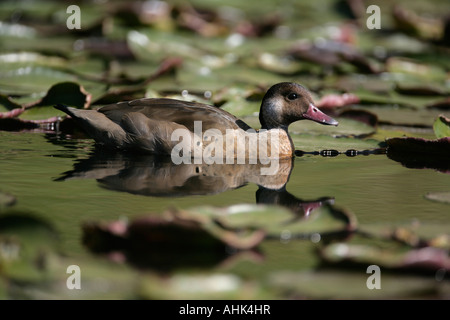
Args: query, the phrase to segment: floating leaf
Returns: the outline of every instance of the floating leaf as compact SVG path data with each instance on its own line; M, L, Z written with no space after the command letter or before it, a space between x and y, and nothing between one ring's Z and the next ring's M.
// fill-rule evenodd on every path
M448 203L450 204L450 192L432 192L434 193L429 193L425 195L425 198L430 200L439 202Z
M401 83L398 83L395 89L398 92L402 94L417 96L433 96L444 95L445 93L444 88L443 90L440 86L429 84L422 84L418 85L414 84L413 85Z
M226 250L227 246L237 249L249 249L257 246L264 237L265 233L259 230L247 230L247 232L228 230L219 227L211 228L207 219L197 214L193 214L183 211L168 210L161 216L148 216L133 220L129 225L119 221L107 224L91 223L85 223L83 227L83 243L92 251L98 253L113 253L122 255L129 263L142 267L166 270L181 267L190 267L209 266L217 264L228 257Z
M419 269L435 271L442 270L450 271L450 259L448 255L448 250L438 248L428 247L406 250L405 248L391 249L386 249L368 245L363 245L336 243L327 246L321 250L321 256L326 261L332 263L341 263L345 261L357 264L368 265L374 264L389 269Z
M444 116L445 115L440 115L433 125L434 132L437 138L439 138L450 137L450 119Z
M6 277L23 281L40 281L51 275L47 267L50 259L56 252L58 241L57 235L52 227L47 223L28 214L18 212L3 214L0 218L0 274Z
M87 108L89 105L91 97L89 93L87 93L83 87L76 83L72 82L63 82L54 85L50 88L45 96L37 101L26 105L25 108L48 106L53 106L56 104L63 104L79 108Z
M3 207L11 206L11 205L15 204L16 200L16 199L14 196L4 192L0 191L0 209Z
M394 56L389 58L386 62L386 68L388 72L395 73L403 73L407 75L419 78L422 78L422 80L434 81L440 81L445 80L447 76L444 70L438 66L433 65L424 63L419 60Z
M321 98L316 104L317 107L322 108L330 108L339 107L347 105L355 104L360 102L360 100L356 95L352 94L346 94L348 93L340 95L334 94L329 94L322 97Z
M445 110L449 110L450 108L450 98L445 98L445 99L437 101L433 103L426 105L427 109L434 109Z
M443 283L436 283L435 279L413 276L406 274L391 274L387 272L381 271L381 290L370 290L367 285L368 278L372 275L367 273L368 264L358 267L354 267L352 272L326 269L312 270L303 272L289 271L278 271L269 276L268 283L273 287L284 292L288 292L296 297L312 299L400 299L415 297L426 297L436 299L436 294L444 299L447 292L449 292L448 286L442 288Z
M50 88L45 96L37 101L30 103L25 106L27 110L21 115L21 119L35 120L47 118L58 115L62 115L65 114L53 108L54 105L59 104L64 104L79 108L86 108L89 106L91 99L91 95L79 84L72 82L63 82L54 85Z
M289 126L289 132L293 134L298 134L301 138L303 134L312 135L328 135L341 138L346 137L365 137L372 134L377 130L372 126L368 125L362 122L351 119L345 118L337 118L337 121L339 121L339 125L335 127L330 126L326 126L316 123L309 121L301 121L295 122Z
M378 124L378 117L375 113L364 110L354 109L344 109L343 111L339 113L339 117L347 118L362 122L369 126L373 128L376 128Z
M0 115L0 119L7 119L14 118L21 114L26 110L22 108L17 108L7 112L1 112Z
M197 274L178 274L163 278L152 275L145 276L141 285L141 293L146 299L155 300L176 300L188 298L194 300L208 300L225 299L236 300L259 299L269 299L274 297L274 294L270 292L260 284L253 281L244 279L234 274L227 273ZM189 305L184 305L179 313L189 314L190 309L183 309Z
M429 127L442 112L436 109L427 109L423 108L412 111L411 109L399 107L394 105L366 105L368 106L359 105L353 109L368 111L376 115L380 124L385 124L397 126L403 126L412 130L417 127L418 128Z
M19 104L15 102L9 97L5 95L1 94L0 95L0 112L8 110L11 111L13 110L22 108L23 107ZM1 116L0 116L1 119L3 117Z
M28 96L35 96L28 99L35 99L47 91L51 86L64 81L75 81L77 80L75 76L71 74L52 67L35 65L29 65L27 62L12 66L4 63L0 69L0 92L5 95Z
M402 163L405 166L411 168L432 168L445 173L449 172L450 168L450 163L448 160L450 156L450 137L443 138L435 140L431 140L419 138L408 137L406 138L392 138L386 140L387 146L387 154L389 158Z
M263 68L267 70L272 72L286 75L290 75L298 73L302 70L302 65L298 61L294 61L293 59L285 57L279 57L270 53L262 53L258 58L258 64Z
M357 68L361 73L377 73L378 71L373 62L359 52L355 47L348 44L336 41L331 41L329 40L319 45L306 42L299 43L295 45L289 50L289 54L296 59L308 61L327 66L337 66L343 62L349 63Z
M432 40L437 40L441 38L444 32L443 24L441 20L428 17L425 18L418 15L415 12L398 5L397 4L392 12L393 17L397 28L398 29L414 36L425 39Z
M341 138L335 138L330 136L324 135L317 135L303 134L299 135L295 134L292 137L296 150L301 150L305 152L309 152L325 150L336 150L339 152L345 152L351 149L355 150L359 150L376 149L382 147L383 143L380 141L372 139L363 139L343 137Z
M343 209L339 209L326 204L316 208L310 215L302 216L296 218L295 213L282 207L247 205L237 205L226 208L220 209L208 207L201 207L197 209L200 214L209 216L213 219L219 221L223 225L233 229L245 229L250 227L262 230L270 237L280 238L283 234L287 232L294 238L301 234L324 233L342 232L355 229L357 224L356 219L353 214Z

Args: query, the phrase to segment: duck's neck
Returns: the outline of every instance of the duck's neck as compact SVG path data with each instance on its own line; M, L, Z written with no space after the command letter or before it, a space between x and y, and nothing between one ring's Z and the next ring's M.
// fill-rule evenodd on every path
M271 108L267 109L262 107L259 115L259 119L261 124L261 130L266 130L270 131L274 134L278 130L279 143L278 141L279 146L280 158L289 158L294 156L295 151L293 142L288 132L288 125L284 124L281 124L282 122L278 113L270 112L271 110L275 110L275 108Z
M293 157L295 153L294 145L292 139L289 134L287 128L280 128L282 127L267 129L262 127L261 130L266 131L267 134L270 134L264 139L267 139L270 146L271 150L278 153L278 158L284 159ZM278 147L274 148L272 147L272 143L276 143ZM273 138L273 135L276 135L276 139ZM272 138L266 138L270 136Z

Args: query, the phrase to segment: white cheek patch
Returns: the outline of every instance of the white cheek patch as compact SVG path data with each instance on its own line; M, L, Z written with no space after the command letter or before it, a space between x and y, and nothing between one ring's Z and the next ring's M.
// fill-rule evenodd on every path
M270 105L270 109L272 114L278 113L282 113L283 107L283 101L280 99L273 98L269 100L268 103Z
M270 115L272 119L280 120L282 113L283 115L284 102L280 99L271 99L270 103L271 107Z

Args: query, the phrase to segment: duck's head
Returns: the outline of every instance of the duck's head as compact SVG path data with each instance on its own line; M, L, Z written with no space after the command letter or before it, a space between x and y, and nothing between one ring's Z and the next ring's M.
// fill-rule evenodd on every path
M308 90L299 84L288 82L284 82L273 85L266 93L262 101L259 117L261 123L262 129L268 129L281 128L287 131L288 126L292 123L299 120L308 119L322 124L338 126L338 122L321 111L315 106Z

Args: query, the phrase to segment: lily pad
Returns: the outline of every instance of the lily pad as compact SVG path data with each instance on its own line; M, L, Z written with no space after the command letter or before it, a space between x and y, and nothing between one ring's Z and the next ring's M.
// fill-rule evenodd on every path
M15 204L16 200L16 199L13 195L0 191L0 209L3 207L7 207L12 205Z
M414 276L406 274L391 274L381 269L381 290L374 289L370 290L367 285L367 281L371 274L367 273L368 263L358 268L354 268L352 272L325 269L323 270L311 270L306 272L284 271L280 271L275 273L268 278L268 282L272 287L300 298L306 297L312 299L398 299L416 297L426 297L435 299L437 295L443 291L442 298L445 299L445 294L450 290L449 286L442 283L437 283L435 279Z
M386 140L387 146L387 156L391 159L400 162L405 166L411 168L432 168L440 171L446 173L450 172L450 164L448 160L450 156L450 137L433 140L418 138L408 137L406 138L392 138Z
M45 96L37 101L26 105L26 111L21 116L22 119L42 119L57 115L63 115L63 113L54 109L53 106L57 104L64 104L79 108L86 108L90 105L91 96L83 87L76 83L72 82L63 82L54 85L50 88Z
M369 245L363 245L336 243L327 246L321 250L321 254L322 258L331 263L342 263L344 261L362 265L377 265L380 267L390 269L399 269L406 270L410 269L417 270L434 271L443 270L450 271L450 259L448 256L448 250L437 248L429 247L409 249L405 248L387 249Z
M379 105L398 106L407 108L412 109L419 109L423 108L427 105L435 103L441 100L442 96L437 95L425 96L413 96L399 93L394 91L390 91L385 94L381 94L365 90L359 90L354 92L360 99L361 104Z
M196 209L196 211L215 220L220 221L220 224L236 230L250 228L264 231L268 237L272 237L279 239L281 235L287 232L294 238L301 234L324 233L342 232L355 229L357 224L355 215L343 209L339 209L327 204L317 208L309 215L305 216L301 219L295 219L292 211L279 207L256 205L237 205L220 209L208 207L201 207ZM213 230L218 230L215 226L210 224Z
M437 138L439 138L450 137L450 119L442 115L440 115L433 125L433 128Z
M102 223L85 223L83 227L83 243L92 251L98 253L120 255L127 261L132 264L140 267L165 270L183 267L203 267L217 264L228 257L226 250L228 246L237 250L250 249L258 245L266 234L260 230L248 230L244 233L231 230L226 230L220 227L212 228L206 217L182 211L168 210L161 216L148 216L137 219L127 225L123 222L119 221L108 224Z
M1 94L0 97L0 112L3 113L8 112L6 111L11 111L15 109L21 109L22 107L21 105L15 102L9 97L5 95ZM1 116L0 116L1 119L3 117Z
M388 72L395 73L402 73L410 76L422 78L423 80L434 81L445 81L447 77L446 73L443 69L438 66L433 65L424 63L414 59L405 58L401 57L390 57L386 62L386 68Z
M228 299L235 300L260 299L267 299L274 298L274 295L269 293L263 286L250 280L243 279L233 274L224 273L202 274L197 274L177 274L170 277L163 278L153 275L149 275L143 278L140 291L144 298L154 300L154 299L171 300L182 300L188 298L194 300ZM183 309L190 304L185 304L182 311L189 315L189 310Z
M372 126L368 125L360 121L353 120L348 118L337 118L339 125L335 127L322 125L309 121L299 121L294 123L289 126L289 131L294 134L322 135L328 135L336 137L365 137L372 134L377 130Z
M16 212L4 214L0 216L0 274L8 278L24 281L41 281L51 276L48 265L52 258L56 253L58 242L58 238L54 229L46 222L36 218L29 214Z
M433 192L425 195L425 198L434 201L441 202L450 204L450 192Z
M407 245L411 248L432 247L449 250L450 248L450 235L448 231L450 227L448 223L444 222L438 223L433 223L415 220L408 222L404 222L388 228L381 223L366 224L359 229L362 233L369 235L374 239L375 238L384 242L386 248L399 243L403 245ZM430 199L440 199L441 195L444 201L445 199L445 192L425 194L426 199L430 195ZM366 239L361 242L365 242L368 240ZM394 239L394 243L390 241Z
M364 150L377 149L383 146L384 143L380 141L372 139L364 139L341 137L337 138L331 136L323 135L317 135L304 134L300 135L292 135L292 137L296 150L300 150L304 152L310 152L326 150L335 150L339 152L345 152L348 150L357 150L359 151Z
M408 108L404 108L394 105L359 105L352 108L359 110L364 110L376 114L380 124L384 124L396 126L402 126L412 128L425 128L430 126L442 112L441 110L433 109L427 109L423 108L412 111Z
M64 81L75 81L77 80L75 76L63 71L47 66L41 66L29 65L26 63L20 63L18 66L0 69L0 92L4 94L23 96L43 94L41 92L46 92L48 88L57 83Z

